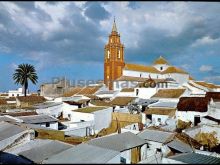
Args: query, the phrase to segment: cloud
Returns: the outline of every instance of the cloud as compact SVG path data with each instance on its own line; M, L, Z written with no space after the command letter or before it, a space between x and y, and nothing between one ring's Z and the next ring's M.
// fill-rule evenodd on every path
M205 36L200 39L197 39L192 45L192 47L194 47L206 45L212 44L217 42L220 41L220 38L216 39L214 39L209 36Z
M110 17L110 13L106 11L104 7L101 6L101 3L96 2L94 3L87 2L85 5L86 6L85 13L86 16L94 20L98 20L98 21L106 19Z
M209 65L203 65L198 69L202 72L208 72L213 70L213 67Z
M122 43L125 45L125 61L133 63L150 64L160 55L164 56L172 65L182 66L187 71L193 74L194 78L201 78L209 76L217 76L216 69L218 65L220 48L220 30L219 32L220 17L216 16L220 9L220 3L196 2L104 2L35 2L0 2L0 56L16 56L21 61L26 61L36 64L36 68L41 71L41 75L47 75L58 74L52 70L58 66L62 69L62 73L65 73L65 68L71 68L67 71L83 72L72 67L79 63L82 66L86 66L90 63L99 65L103 65L104 51L104 47L108 40L108 36L111 31L114 15L116 19L117 28L120 34ZM98 69L96 74L103 78L103 69ZM204 68L205 64L212 64L213 70ZM83 73L90 76L89 73Z

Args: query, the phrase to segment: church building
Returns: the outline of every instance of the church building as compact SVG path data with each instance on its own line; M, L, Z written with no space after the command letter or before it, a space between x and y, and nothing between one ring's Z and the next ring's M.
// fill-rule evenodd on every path
M159 80L164 79L175 81L175 83L182 84L188 82L189 78L189 74L183 70L174 66L170 65L168 61L164 58L161 56L154 61L152 65L148 66L144 65L136 64L125 63L124 54L124 46L121 42L119 33L118 33L115 20L114 20L112 29L108 42L105 46L104 53L105 51L104 60L104 82L107 87L111 90L119 90L124 88L120 86L119 81L128 81L137 82L137 83L132 83L136 85L140 80L149 79ZM133 86L125 86L128 87L135 87Z

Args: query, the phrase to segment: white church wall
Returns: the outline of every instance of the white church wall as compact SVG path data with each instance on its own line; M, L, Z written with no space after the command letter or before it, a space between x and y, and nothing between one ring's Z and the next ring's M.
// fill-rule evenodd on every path
M143 72L139 71L125 70L124 68L123 72L123 76L139 77L148 78L149 78L149 76L154 79L156 79L161 78L160 74L156 73Z
M174 79L174 81L175 79L177 83L182 84L188 82L189 76L188 74L184 74L174 73L170 73L168 74L164 74L166 78L170 78L169 77Z

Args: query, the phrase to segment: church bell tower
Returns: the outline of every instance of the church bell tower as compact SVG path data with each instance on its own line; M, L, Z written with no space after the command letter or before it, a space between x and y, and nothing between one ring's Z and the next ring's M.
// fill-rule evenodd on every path
M109 39L107 44L105 45L104 52L104 82L109 89L110 90L114 89L113 88L113 81L120 77L121 77L123 68L125 64L124 61L124 46L120 41L120 35L117 31L116 23L115 22L115 18L114 20L111 34L109 35Z

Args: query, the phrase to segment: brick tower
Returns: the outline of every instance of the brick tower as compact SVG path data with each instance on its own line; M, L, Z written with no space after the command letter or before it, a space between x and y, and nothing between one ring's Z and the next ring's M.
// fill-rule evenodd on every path
M113 89L113 81L120 77L121 77L123 68L125 64L124 61L124 46L120 41L120 35L117 31L116 22L115 24L115 19L114 20L111 35L110 33L108 42L105 46L104 51L104 83L109 87L109 91Z

